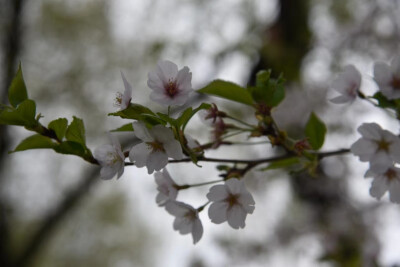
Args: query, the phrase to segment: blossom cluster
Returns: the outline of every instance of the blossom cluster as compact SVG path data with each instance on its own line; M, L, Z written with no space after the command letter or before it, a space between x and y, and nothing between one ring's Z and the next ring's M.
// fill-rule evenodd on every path
M209 217L212 222L218 224L226 222L234 229L244 228L247 215L253 212L255 203L253 198L246 188L243 181L236 178L232 178L221 180L224 184L215 185L211 187L207 195L208 203L196 209L185 203L177 200L179 190L186 189L191 186L180 186L175 183L166 169L169 159L180 160L184 157L182 145L177 139L176 134L171 128L161 124L157 124L150 127L143 121L133 121L132 126L134 136L141 141L126 152L122 152L120 144L116 138L110 134L112 145L104 145L95 150L94 156L101 166L101 178L106 179L111 179L118 173L118 178L124 173L125 155L129 158L130 162L139 168L146 167L149 175L155 171L154 175L158 193L156 197L156 202L160 207L164 207L166 211L175 217L173 228L183 235L191 233L193 238L193 243L197 243L203 235L203 227L198 214L211 202L208 212ZM191 81L192 75L187 66L178 71L177 65L169 61L159 61L156 70L149 73L147 84L152 91L150 99L158 103L169 107L173 105L182 105L186 103L192 90ZM213 126L214 139L215 143L220 142L222 136L225 132L225 124L222 119L225 115L213 104L209 110L200 112L202 119L209 125ZM122 78L125 89L124 93L117 93L115 104L122 111L130 107L132 96L132 87L121 71ZM189 136L185 136L186 146L195 153L199 153L199 143Z
M371 196L380 199L388 190L390 200L396 203L400 203L400 168L395 166L400 163L400 141L399 137L389 131L383 129L376 123L364 123L357 129L362 137L355 142L351 147L351 151L354 155L359 156L360 160L364 162L369 162L369 168L364 177L374 177L370 191ZM374 64L374 79L379 87L379 92L374 96L378 99L380 93L387 103L394 100L400 99L400 55L392 60L390 65L383 62L378 62ZM360 91L361 79L361 73L352 65L347 65L344 69L332 83L332 88L341 94L330 100L334 103L340 103L353 102L359 96L366 98Z

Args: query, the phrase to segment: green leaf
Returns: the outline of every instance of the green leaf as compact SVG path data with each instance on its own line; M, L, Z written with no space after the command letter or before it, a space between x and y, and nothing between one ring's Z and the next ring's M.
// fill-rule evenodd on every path
M144 122L147 126L151 127L155 125L161 124L165 126L167 123L166 121L156 116L148 114L142 114L138 120Z
M110 116L118 116L125 119L130 119L139 120L141 119L141 115L144 114L155 115L150 109L144 106L138 104L132 103L129 107L123 110L116 112L107 114Z
M54 131L55 132L58 139L61 140L64 138L68 125L68 120L65 118L61 118L54 120L49 123L48 128Z
M395 101L387 99L381 92L377 92L371 97L378 101L378 106L382 108L391 108L396 109L396 105Z
M16 74L9 88L8 95L9 101L13 107L16 107L22 102L28 98L26 87L23 77L21 66L21 64L20 63Z
M68 127L65 135L67 140L70 141L76 142L86 147L85 143L85 132L84 125L82 119L76 118L78 117L73 116L73 120L71 123Z
M81 157L85 157L86 153L86 147L80 143L72 141L65 141L57 145L53 148L57 153L65 154L74 155Z
M32 149L37 149L54 148L56 145L49 137L43 136L39 134L35 134L25 139L12 151L10 153Z
M214 95L222 98L241 103L252 106L253 104L253 100L250 93L244 88L234 83L226 81L220 80L216 80L196 92L207 94Z
M312 112L310 116L306 125L305 132L305 134L311 146L314 150L317 150L321 148L324 142L325 136L327 130L325 124Z
M157 113L158 117L162 120L168 123L172 126L176 126L177 124L177 120L168 116L168 115L161 113Z
M113 130L110 131L112 132L117 132L130 131L134 131L132 123L127 123L129 124L126 124L120 127Z
M292 157L290 158L284 159L273 162L270 164L265 168L261 169L262 171L274 169L286 168L296 164L300 163L300 159L297 157Z
M189 121L198 111L211 108L211 105L207 103L202 103L200 106L193 110L191 107L187 108L181 115L177 120L177 124L179 128L180 127L182 126L182 130L184 130L186 126L186 125Z
M14 125L18 125L28 127L26 128L31 128L35 127L38 123L35 118L36 110L36 105L34 101L29 99L27 99L20 103L17 108L9 107L3 107L3 108L0 114L0 124Z
M248 89L254 101L258 103L263 103L269 107L274 107L279 105L279 104L285 97L284 80L282 76L277 79L271 79L270 77L271 71L265 71L265 70L257 73L256 83L256 87L249 87Z

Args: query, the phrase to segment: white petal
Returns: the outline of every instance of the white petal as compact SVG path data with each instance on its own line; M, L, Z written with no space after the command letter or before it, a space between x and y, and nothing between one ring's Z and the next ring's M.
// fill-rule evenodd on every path
M238 202L241 203L248 213L252 213L254 209L255 202L252 196L249 192L245 192L247 193L241 193L238 199Z
M179 233L183 235L186 234L190 233L192 230L192 226L191 222L184 217L176 217L175 221L174 219L173 227L174 229L179 231Z
M208 214L211 221L216 224L219 224L227 220L227 215L228 203L224 202L215 202L211 204L208 210Z
M391 62L391 69L392 73L398 77L400 76L400 54L396 56L395 56Z
M179 160L183 158L183 154L182 149L180 143L176 140L175 139L167 143L164 143L164 149L165 149L168 156L174 159Z
M147 160L148 157L151 151L149 150L148 145L144 143L140 143L140 144L133 146L129 153L129 157L130 161L134 163L135 165L136 166L140 168L146 166Z
M160 77L163 82L165 83L169 81L169 79L171 79L175 80L176 77L178 73L178 68L176 64L170 61L166 60L162 61L159 61L158 64L157 69L157 73Z
M122 71L121 70L121 75L123 80L124 86L125 88L124 93L122 97L121 110L125 109L129 106L132 96L132 87L126 79Z
M400 182L397 176L395 179L391 181L389 188L390 197L390 201L394 202L395 203L400 203Z
M375 140L380 140L382 136L383 131L379 124L373 123L364 123L358 128L358 132L365 138Z
M201 221L198 219L197 219L193 222L192 229L193 244L196 244L201 238L203 234L203 227Z
M107 160L109 152L110 153L114 153L115 150L113 146L106 144L108 145L103 145L95 149L94 154L95 159L99 161L101 164L105 162Z
M166 127L162 125L155 125L150 131L151 135L155 138L154 139L159 141L163 143L165 142L169 142L171 140L175 140L174 135L171 129Z
M242 207L238 205L234 205L228 210L227 215L227 219L228 223L231 227L235 229L244 228L245 226L245 221L247 214L242 208Z
M231 178L225 182L226 187L227 185L228 191L229 192L235 195L240 194L242 190L242 187L244 187L244 185L243 181L239 180L235 178Z
M192 73L190 71L189 73L189 68L185 66L185 67L180 70L177 75L176 82L178 86L179 90L185 91L188 90L192 90L191 81L192 77Z
M373 181L371 185L370 191L370 195L378 199L380 199L383 195L388 189L387 179L381 176L377 176Z
M350 97L347 95L342 95L338 96L334 98L330 99L330 103L331 102L335 104L342 104L346 103L351 102L355 99L351 97Z
M377 62L374 66L374 78L375 80L381 88L381 85L388 85L390 82L392 78L392 73L390 67L385 63L381 62Z
M351 151L354 155L359 156L361 161L369 161L373 154L377 151L377 147L376 143L375 143L363 138L361 138L355 142L350 148Z
M124 162L120 162L117 164L117 168L118 172L117 178L119 178L123 175L124 171Z
M133 122L132 124L134 131L135 136L145 142L149 142L153 141L153 139L147 127L146 127L144 123L140 122Z
M115 175L117 173L117 169L111 166L105 166L101 168L100 173L102 179L107 180L112 179Z
M159 151L155 151L150 153L147 159L147 163L146 164L148 171L149 174L153 173L154 170L157 171L161 170L163 168L167 165L168 161L168 157L165 152Z
M209 193L205 196L211 201L221 201L227 198L229 195L227 191L227 189L225 185L214 185L209 189Z
M167 211L168 212L172 215L178 217L183 217L191 208L192 207L182 202L174 201L169 201L166 205L165 207Z
M163 105L168 106L173 105L173 99L172 99L167 95L163 92L153 91L150 95L150 99L153 101Z
M164 92L164 86L163 82L158 75L154 72L150 72L149 74L148 72L148 78L147 85L153 90L159 92Z

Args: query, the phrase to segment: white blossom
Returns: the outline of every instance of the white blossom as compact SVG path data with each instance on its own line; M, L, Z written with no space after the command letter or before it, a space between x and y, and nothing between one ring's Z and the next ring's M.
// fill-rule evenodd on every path
M228 179L224 185L216 185L210 188L207 198L213 202L210 206L208 212L209 217L213 223L219 224L227 221L230 226L235 229L244 228L245 226L245 221L247 214L251 214L254 210L255 203L252 196L245 187L244 182L235 178Z
M173 228L183 235L191 233L192 235L194 245L200 240L203 234L203 227L198 215L198 211L189 205L181 202L175 201L168 201L165 207L168 212L172 215L176 217L173 223Z
M122 110L126 109L129 105L131 101L132 95L132 87L126 79L122 71L121 74L123 81L125 89L123 94L119 92L116 95L115 101L114 105L120 108L120 110Z
M362 136L362 137L354 143L351 147L351 151L354 155L359 156L361 161L369 161L373 171L380 171L387 168L389 166L393 165L393 162L400 162L400 143L399 138L392 133L386 130L383 130L378 124L374 123L363 123L358 129Z
M352 65L348 65L344 67L343 72L339 73L337 78L333 81L331 87L339 93L340 95L330 100L330 101L334 103L339 104L350 102L352 102L356 99L358 91L360 87L361 81L361 75L359 71Z
M400 169L396 167L392 166L382 171L377 172L372 170L367 171L365 177L374 177L370 190L370 195L378 199L378 200L384 195L386 191L389 191L389 195L390 201L396 203L400 203Z
M162 125L156 125L149 129L141 122L133 122L133 127L135 136L143 141L143 142L133 146L129 153L130 160L139 168L146 166L150 175L154 171L159 171L167 165L169 157L179 160L183 157L182 149L180 143L175 138L172 130Z
M178 191L176 187L176 183L173 181L168 172L167 169L164 168L162 172L156 172L154 175L157 186L158 193L156 197L156 202L159 206L163 206L170 200L176 200L177 195Z
M124 171L124 163L125 157L121 149L121 146L117 138L111 135L109 135L112 144L103 145L97 148L94 152L94 157L99 163L101 167L101 171L100 172L101 178L106 180L111 179L117 174L118 174L117 178L121 177Z
M187 66L184 67L178 71L178 68L176 64L170 61L164 60L166 61L160 61L158 62L156 70L148 73L148 79L147 83L149 87L153 90L149 98L154 101L167 106L176 105L182 105L188 100L189 94L193 91L191 83L192 75Z
M390 66L383 62L379 62L375 63L374 68L374 78L378 85L380 89L381 93L389 99L395 99L400 98L400 55L397 55L392 61Z

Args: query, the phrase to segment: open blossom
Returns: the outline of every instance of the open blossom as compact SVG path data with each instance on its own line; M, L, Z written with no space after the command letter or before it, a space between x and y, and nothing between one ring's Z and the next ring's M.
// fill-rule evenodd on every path
M390 66L383 62L379 62L375 63L374 68L374 78L379 86L381 93L389 99L395 99L400 98L400 55L399 55L393 59Z
M112 144L103 145L97 148L94 152L94 157L99 163L101 167L101 171L100 172L101 178L107 180L113 178L118 173L118 178L121 177L124 171L124 162L125 158L123 153L121 149L121 146L117 138L111 135L109 135Z
M173 228L183 235L191 233L192 235L194 245L200 240L203 234L203 227L198 215L198 211L189 205L181 202L175 201L168 201L165 207L168 212L172 215L176 217L173 224Z
M208 211L209 217L213 223L219 224L223 222L227 221L230 226L235 229L244 228L245 226L245 221L247 214L251 214L254 210L255 201L245 187L244 182L235 178L232 178L227 180L224 185L216 185L210 188L207 198L213 202L210 206Z
M154 170L159 171L167 165L169 157L179 160L183 157L182 149L180 144L174 137L172 130L162 125L156 125L149 129L141 122L132 122L135 136L143 141L143 142L133 146L129 153L130 160L139 168L146 166L150 175Z
M153 91L150 96L151 100L167 106L176 105L182 105L188 100L189 94L193 91L191 83L192 74L186 66L179 70L176 64L170 61L164 60L166 61L159 61L157 67L155 71L149 72L148 76L148 80L147 84Z
M123 81L125 89L123 94L119 92L118 92L116 96L114 105L120 108L120 110L122 110L126 109L129 105L131 101L132 95L132 87L126 79L122 71L121 74Z
M378 199L378 200L384 195L386 191L389 191L389 197L391 202L400 203L400 169L396 167L392 166L384 170L378 171L368 170L364 177L373 177L374 179L371 186L370 191L370 195Z
M164 168L162 172L156 172L154 175L157 186L158 193L156 197L156 202L159 206L163 206L170 200L175 200L177 196L178 192L177 188L176 187L176 183L173 181L168 172L167 169Z
M339 73L338 77L333 81L331 87L337 91L340 95L330 100L330 101L334 103L339 104L350 102L352 102L356 99L358 90L359 90L361 82L361 75L359 71L352 65L348 65L344 67L343 72Z
M361 161L369 161L371 166L371 170L376 171L385 170L388 166L392 166L394 162L400 162L400 142L399 138L392 133L386 130L383 130L378 124L374 123L363 123L358 129L362 136L362 137L354 143L351 147L351 152L357 156L359 156Z

